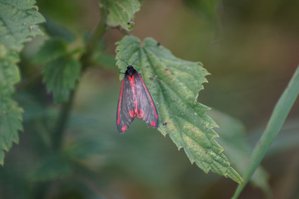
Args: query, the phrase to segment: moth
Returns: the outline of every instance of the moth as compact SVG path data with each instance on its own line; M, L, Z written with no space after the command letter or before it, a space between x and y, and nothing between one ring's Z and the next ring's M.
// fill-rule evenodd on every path
M154 102L150 93L143 80L141 75L136 71L132 65L128 65L124 75L124 77L121 82L121 85L117 108L116 121L117 128L119 132L124 133L136 117L143 120L150 126L156 128L158 127L158 123L159 117Z

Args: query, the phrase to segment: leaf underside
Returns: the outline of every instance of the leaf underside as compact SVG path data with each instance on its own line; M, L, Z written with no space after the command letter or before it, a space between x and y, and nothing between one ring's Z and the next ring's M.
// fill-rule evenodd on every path
M230 178L240 184L243 178L231 167L228 159L223 152L223 148L219 145L215 139L218 135L213 129L217 126L213 119L208 116L207 112L210 108L197 102L198 92L203 89L202 83L208 82L205 77L208 73L199 62L192 62L183 60L176 57L169 51L152 38L147 38L141 43L139 39L133 36L127 36L117 43L116 56L116 63L121 73L125 72L127 65L133 65L142 76L153 98L159 114L159 121L160 125L158 129L163 135L168 135L179 149L183 148L190 161L195 164L207 173L210 171ZM120 78L124 77L121 74Z
M81 65L79 61L71 54L67 50L67 48L63 40L53 39L45 42L45 43L37 54L36 57L36 61L44 66L42 71L43 75L43 80L45 83L49 92L53 94L54 101L58 103L64 102L64 101L68 100L70 93L75 86L76 83L80 76L81 69Z
M0 0L0 164L4 164L4 151L7 151L11 148L12 144L18 142L18 131L22 130L22 113L23 111L13 99L12 96L14 92L14 85L20 81L20 77L19 70L16 63L19 61L18 53L23 47L24 42L29 41L34 36L42 33L36 24L43 22L44 19L35 6L35 0Z
M110 1L104 0L102 3L104 4L104 8L107 9L107 25L114 27L120 26L122 28L127 31L130 31L133 27L133 22L134 14L139 11L140 7L140 2L137 0L116 0Z

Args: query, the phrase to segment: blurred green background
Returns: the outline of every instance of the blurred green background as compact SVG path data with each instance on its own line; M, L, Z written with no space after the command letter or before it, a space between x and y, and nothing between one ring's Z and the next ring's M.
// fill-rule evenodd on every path
M53 104L40 78L40 66L32 66L31 60L43 38L37 38L24 49L20 66L23 76L16 98L25 110L24 132L20 134L20 143L7 153L4 167L0 169L0 199L39 198L79 199L83 198L116 199L229 199L237 185L230 180L211 174L207 175L190 163L183 151L179 151L168 137L163 137L156 129L148 128L142 121L135 121L126 134L121 135L116 131L115 122L116 107L120 85L116 68L113 61L115 42L122 38L123 34L116 29L108 29L101 44L100 64L89 69L80 81L79 89L75 99L75 104L64 139L62 155L49 152L49 139L48 130L53 127L60 106ZM224 137L233 132L245 138L251 146L255 144L264 128L274 106L299 62L299 0L293 0L148 0L143 0L141 10L135 17L135 26L132 33L140 38L153 37L179 57L194 61L201 61L211 74L208 78L209 82L199 96L199 101L221 112L212 112L220 127L217 131ZM299 198L299 147L299 104L297 101L285 126L262 164L269 175L268 181L272 192L271 198L282 199L292 199ZM67 30L60 32L77 45L93 30L99 19L98 0L37 0L40 11L50 21L68 29L73 34L70 38ZM266 198L262 190L250 184L241 195L241 199Z

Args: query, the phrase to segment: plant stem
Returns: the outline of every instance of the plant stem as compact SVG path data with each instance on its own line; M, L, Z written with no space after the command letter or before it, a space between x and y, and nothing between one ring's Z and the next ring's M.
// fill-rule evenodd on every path
M78 86L76 85L74 89L71 93L69 97L68 101L63 104L57 120L56 126L53 133L52 139L53 149L56 150L60 150L61 146L62 146L63 136L64 133L67 126L67 125L70 115L73 105L77 88Z
M63 104L62 106L54 128L54 130L51 136L52 145L54 152L59 152L61 149L63 143L63 139L71 113L74 104L76 93L78 89L78 82L77 82L69 97L68 101ZM106 15L105 11L101 8L101 15L100 20L95 30L88 41L86 45L86 51L81 55L80 61L82 68L81 76L91 64L91 57L93 53L96 49L98 43L100 39L102 39L104 34L106 30L106 25L105 23L106 19ZM37 199L43 198L47 198L47 195L51 189L52 186L56 183L52 181L48 181L41 184L36 187L36 192L33 193L33 197Z
M103 8L101 11L101 18L94 32L91 36L86 46L86 50L84 54L82 55L80 60L83 68L83 72L89 67L91 63L90 60L92 54L96 48L99 41L103 36L106 30L106 23L105 25L106 18L106 14Z
M77 83L72 91L68 100L68 101L63 104L56 123L56 126L52 135L52 141L53 149L56 150L60 150L61 147L63 142L63 136L67 127L67 125L74 102L75 97L78 87L78 83ZM103 36L106 30L105 20L106 18L106 14L102 9L101 11L101 17L99 22L94 32L91 36L89 40L86 45L86 50L82 55L80 59L80 60L82 67L82 71L81 76L86 70L90 65L90 61L92 54L96 48L99 41Z
M299 65L294 74L287 87L281 96L275 107L267 125L260 139L256 145L253 151L250 164L245 174L243 183L238 186L232 198L233 199L237 199L247 183L250 179L256 169L261 162L269 148L271 144L278 134L284 123L289 113L299 94Z

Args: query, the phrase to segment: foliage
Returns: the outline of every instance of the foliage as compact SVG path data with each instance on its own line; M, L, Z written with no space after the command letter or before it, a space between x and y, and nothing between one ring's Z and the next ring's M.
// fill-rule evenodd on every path
M80 76L81 66L80 62L74 57L74 54L67 52L67 46L62 40L54 39L53 40L49 40L45 43L37 54L36 59L37 62L43 65L43 79L47 87L47 90L53 94L54 101L60 103L68 100L71 91L75 86L76 83Z
M239 39L231 35L233 28L228 26L217 34L217 42L211 41L212 29L223 22L218 20L224 15L224 22L229 19L228 14L237 15L238 6L248 4L207 0L184 0L182 4L176 4L167 11L165 7L148 7L162 10L142 10L142 14L154 12L157 17L175 13L173 18L165 19L158 23L145 23L146 27L162 29L159 39L173 50L168 49L152 38L140 39L136 36L129 35L134 27L133 19L145 1L133 0L99 0L100 19L90 20L86 9L90 9L92 2L76 1L70 5L68 0L56 1L39 0L40 12L35 4L35 0L0 0L0 164L3 165L6 156L5 166L0 168L0 192L2 197L10 198L106 198L112 190L117 190L120 197L125 197L119 188L137 191L143 194L139 198L185 198L197 198L201 195L205 196L210 189L229 190L226 186L219 186L221 176L227 177L240 184L234 196L236 199L249 180L269 196L268 173L259 165L271 143L278 133L298 94L298 71L279 101L264 133L253 153L251 161L249 159L251 147L248 142L245 129L241 122L223 113L210 109L207 105L219 107L228 92L222 93L218 86L213 94L213 83L219 81L217 73L209 78L210 82L204 96L198 97L209 74L200 62L186 61L190 59L204 60L209 71L220 71L224 74L235 72L224 67L239 62L225 57L232 49L218 48L226 41ZM144 122L135 121L127 134L117 134L114 122L119 82L115 81L117 67L121 80L128 64L134 66L142 76L155 102L159 115L159 129L145 128ZM286 136L286 140L278 142L286 149L289 143L296 147L298 136ZM143 36L145 32L144 24L137 24L134 34ZM237 8L230 13L218 13L218 7L223 12L235 3ZM211 172L219 175L206 175L196 167L190 165L194 163L206 173ZM14 150L5 155L18 140L22 141ZM98 25L89 27L93 32L85 32L90 22ZM228 107L224 112L229 112L241 106ZM149 5L160 5L161 2L147 1ZM278 0L272 9L272 14L278 9ZM187 45L194 42L191 48L182 48L181 44ZM162 139L160 134L151 134L157 130L168 139ZM195 23L203 28L193 31ZM116 56L113 52L115 38L116 38ZM47 36L35 37L45 31ZM263 9L259 7L260 17L264 14ZM47 16L47 22L40 26L45 20L42 14ZM255 104L254 111L263 105ZM200 31L205 32L199 37L196 33ZM18 132L25 131L20 138ZM174 54L179 55L185 59L177 58ZM191 24L187 19L195 19ZM223 68L216 70L217 64ZM246 179L243 184L241 175ZM273 153L282 150L276 148ZM128 194L127 198L135 198ZM259 4L264 8L266 4ZM226 33L231 36L225 38ZM33 42L27 43L33 38Z
M44 18L38 13L34 0L27 1L11 0L0 0L0 51L1 51L0 56L0 164L3 164L4 156L4 151L8 151L11 147L13 142L18 143L18 131L22 129L22 110L12 98L12 94L14 93L14 85L19 82L20 78L19 74L19 70L16 65L19 60L17 53L23 48L23 43L29 40L35 35L42 34L37 24L43 22Z
M4 54L1 58L1 63L0 61L1 69L0 84L0 88L1 96L6 97L13 93L15 84L20 81L20 76L18 68L16 64L18 61L18 55L17 55L11 51L9 51L6 47L2 46L2 47Z
M134 24L133 19L134 15L140 8L140 4L138 0L117 0L113 1L106 0L102 1L102 5L107 12L107 25L114 27L120 26L123 29L128 31L132 29Z
M0 42L5 45L8 49L16 51L20 51L23 47L23 43L30 40L34 36L41 34L41 32L37 25L38 24L44 22L44 18L42 16L38 11L38 7L34 5L36 0L28 0L24 1L16 0L0 0L0 16L1 20L0 25Z
M215 139L219 135L212 129L218 125L206 114L209 108L197 102L197 98L199 90L203 89L202 84L208 81L204 78L208 73L199 63L182 60L173 56L169 50L158 44L154 39L148 38L143 41L142 48L139 40L135 37L131 36L126 36L118 43L117 50L116 60L121 73L125 72L127 64L122 60L126 60L129 64L135 66L137 70L141 73L149 89L156 104L159 115L160 125L158 129L164 135L168 135L179 149L183 148L191 162L196 164L206 173L211 171L230 178L239 183L243 180L236 171L231 167L227 158L223 153L223 148L217 143Z
M18 131L22 130L22 123L21 125L22 117L22 109L17 105L15 101L8 97L1 97L0 100L0 133L1 131L0 140L0 144L1 148L0 155L0 164L4 165L4 151L8 151L12 146L12 143L18 143L19 139L18 135Z

